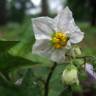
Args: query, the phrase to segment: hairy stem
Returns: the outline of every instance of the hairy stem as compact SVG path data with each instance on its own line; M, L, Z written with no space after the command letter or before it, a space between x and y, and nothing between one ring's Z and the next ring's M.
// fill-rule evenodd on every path
M51 68L46 81L45 84L45 91L44 96L48 96L49 88L49 83L53 73L57 65L56 61Z

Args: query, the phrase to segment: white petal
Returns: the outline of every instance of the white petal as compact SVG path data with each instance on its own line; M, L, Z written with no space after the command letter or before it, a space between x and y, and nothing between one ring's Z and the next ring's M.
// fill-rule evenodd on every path
M75 31L77 32L70 33L70 42L73 43L78 43L83 40L84 36L84 33L79 31Z
M50 57L50 56L52 52L52 47L50 45L50 41L45 39L41 40L36 40L35 44L33 45L32 52L34 54L38 54L38 55Z
M65 61L65 54L64 50L59 49L61 50L57 49L55 49L52 54L51 59L51 60L60 64L60 63L64 63Z
M53 34L54 31L53 28L54 30L53 25L53 20L51 18L47 17L40 17L32 19L33 27L33 29L35 36L36 39L50 39L50 35Z
M71 47L71 43L68 39L67 45L65 47L66 49L70 49Z
M55 18L54 21L56 25L55 28L56 26L56 30L61 32L64 31L62 32L69 31L67 30L71 27L69 27L71 23L72 25L74 22L74 20L72 16L72 13L68 7L67 7L59 13Z

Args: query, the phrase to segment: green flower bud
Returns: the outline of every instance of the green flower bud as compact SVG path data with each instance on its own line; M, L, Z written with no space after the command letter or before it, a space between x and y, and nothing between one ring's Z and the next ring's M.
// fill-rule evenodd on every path
M78 46L74 46L71 50L71 54L73 57L80 56L81 55L81 51L79 47Z
M67 68L65 68L64 72L63 70L62 78L62 82L67 85L75 84L79 84L78 76L77 72L78 74L77 69L74 65L70 65L72 66L67 66Z

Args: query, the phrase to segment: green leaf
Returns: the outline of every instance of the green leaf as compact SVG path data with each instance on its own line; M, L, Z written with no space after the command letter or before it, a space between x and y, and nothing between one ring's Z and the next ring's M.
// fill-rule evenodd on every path
M65 65L63 63L62 65L58 65L55 70L53 74L51 79L50 83L49 87L50 85L49 89L50 87L49 96L59 96L59 95L65 87L61 80L62 73L65 67ZM65 94L65 96L66 96L66 95Z
M37 81L32 70L33 69L28 69L28 71L26 73L25 78L24 78L21 86L20 89L21 96L41 96L41 91L39 82ZM25 91L25 89L26 89L26 90Z
M9 49L19 42L20 41L0 41L0 53L5 51Z
M8 71L22 67L26 67L31 66L35 64L39 64L37 62L33 62L33 61L26 59L22 57L17 56L13 56L8 53L4 53L6 54L1 54L0 57L0 70L2 71L6 71L4 72Z
M39 83L36 79L33 73L32 69L28 69L27 72L25 69L26 72L21 85L19 86L14 86L16 85L10 86L5 85L7 84L3 85L5 84L2 85L1 78L0 79L0 83L1 81L0 86L0 95L3 96L41 96L41 91Z
M35 40L32 30L31 24L27 22L28 24L25 23L25 25L23 27L21 34L20 34L22 37L21 41L12 48L11 49L9 52L13 55L18 56L23 56L23 57L27 54L32 51L32 46ZM26 28L26 26L27 26L27 27Z

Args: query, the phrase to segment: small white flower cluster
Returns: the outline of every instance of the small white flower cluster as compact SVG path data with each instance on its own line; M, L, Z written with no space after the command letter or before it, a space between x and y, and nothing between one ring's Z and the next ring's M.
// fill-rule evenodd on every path
M37 54L48 57L49 58L53 61L59 63L64 63L65 61L65 57L66 51L72 49L74 52L72 53L73 55L75 51L76 53L77 51L76 55L79 51L80 54L80 52L78 48L76 50L71 48L72 44L74 44L79 43L84 37L84 33L82 32L81 31L76 24L75 25L74 19L72 15L72 13L68 7L67 7L63 10L54 18L53 19L48 17L40 17L32 19L33 27L33 29L36 41L34 45L33 46L32 52L36 54ZM62 81L66 82L66 84L69 83L67 84L76 83L74 82L78 83L77 71L77 67L76 69L74 65L74 69L73 67L69 67L71 68L70 70L66 68L63 73L62 77Z

